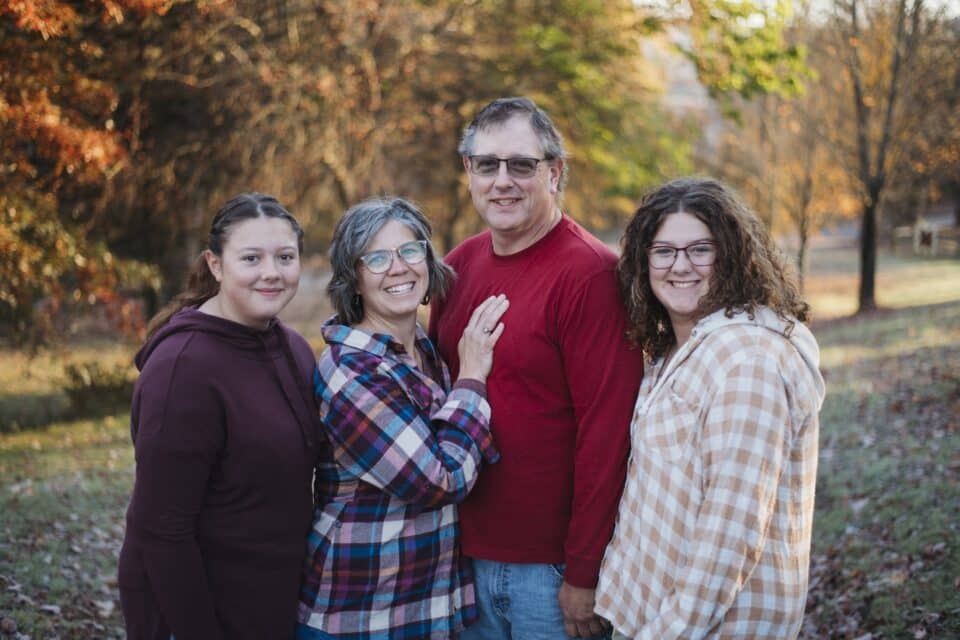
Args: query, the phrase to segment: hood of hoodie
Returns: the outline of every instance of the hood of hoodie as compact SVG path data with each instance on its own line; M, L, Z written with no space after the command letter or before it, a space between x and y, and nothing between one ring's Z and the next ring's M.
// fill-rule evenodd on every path
M264 352L279 339L276 320L272 320L267 329L259 330L222 318L201 312L191 307L183 309L172 316L169 321L147 340L138 351L135 357L135 363L138 369L142 371L147 361L158 345L171 336L179 333L196 332L211 334L231 344L239 349L255 352Z
M201 312L189 306L174 314L169 321L144 343L135 356L135 365L142 372L151 355L163 341L174 335L185 333L202 333L209 334L239 350L249 352L251 358L263 359L264 365L271 368L279 385L298 421L305 444L309 447L315 446L317 434L315 406L312 402L312 391L309 387L310 381L300 375L297 369L296 360L283 327L276 319L272 320L266 329L258 330L236 322Z
M723 310L717 311L701 319L692 330L691 341L699 339L721 328L736 325L751 325L773 332L787 340L796 350L806 366L810 385L817 398L816 408L821 407L825 396L825 382L819 368L820 354L818 345L811 331L803 324L794 318L781 318L769 307L761 307L754 314L753 319L745 312L738 312L728 319Z

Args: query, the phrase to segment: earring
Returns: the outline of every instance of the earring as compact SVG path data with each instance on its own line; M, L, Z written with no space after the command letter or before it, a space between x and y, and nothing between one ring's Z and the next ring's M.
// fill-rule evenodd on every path
M430 296L429 291L424 297L421 302L422 305L426 305L430 303Z

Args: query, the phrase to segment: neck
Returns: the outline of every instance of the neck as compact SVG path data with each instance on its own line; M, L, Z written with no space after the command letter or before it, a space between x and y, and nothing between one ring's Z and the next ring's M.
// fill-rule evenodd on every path
M677 350L690 338L694 324L687 322L680 323L673 323L672 326L676 341L675 345L672 349Z
M237 317L225 309L219 297L218 293L207 300L198 307L198 311L227 320L258 330L266 330L269 326L270 322L256 323L252 324Z
M542 225L526 231L521 235L515 235L508 232L500 232L492 229L492 241L494 253L498 255L511 255L519 252L533 245L550 232L562 219L562 213L559 208L555 208L550 218Z
M416 331L416 315L412 314L409 318L405 317L401 319L389 319L367 315L354 326L373 333L378 333L390 335L395 340L401 343L411 355L415 353Z

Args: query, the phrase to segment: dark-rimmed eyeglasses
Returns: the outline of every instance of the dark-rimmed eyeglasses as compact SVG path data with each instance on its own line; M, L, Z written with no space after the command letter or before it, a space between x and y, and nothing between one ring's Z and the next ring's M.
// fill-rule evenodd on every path
M667 245L654 245L647 248L650 269L668 269L674 265L680 252L684 253L692 265L703 267L712 265L715 261L717 253L715 244L711 241L700 241L681 247L675 247Z
M493 155L468 155L470 171L476 175L485 176L491 176L497 174L501 163L506 163L507 171L509 175L515 178L529 178L535 174L539 163L547 159L545 158L521 157L501 158Z
M404 263L411 266L423 262L427 256L428 244L426 240L415 240L403 244L393 249L386 249L369 252L360 256L359 260L365 266L367 270L374 274L381 274L387 272L393 264L394 255L398 256Z

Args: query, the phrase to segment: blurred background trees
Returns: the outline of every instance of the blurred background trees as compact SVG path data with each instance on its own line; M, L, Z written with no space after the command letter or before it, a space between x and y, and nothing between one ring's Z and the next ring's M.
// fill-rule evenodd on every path
M478 107L497 96L526 94L546 108L566 136L572 159L565 209L590 227L615 237L642 191L661 180L696 171L715 173L736 185L774 228L798 238L798 265L802 273L805 241L824 224L850 216L864 223L862 309L870 309L870 247L895 224L909 224L918 211L959 190L957 19L919 0L834 0L815 4L726 0L662 1L647 7L625 0L19 0L0 7L0 332L27 343L49 337L59 308L92 305L106 310L116 322L138 325L130 297L145 299L147 315L180 285L184 267L201 247L206 225L219 204L241 190L261 190L277 195L305 224L309 252L325 251L333 223L346 207L370 195L393 193L416 199L430 216L443 251L477 228L455 148L463 128ZM693 84L704 92L701 109L677 109L668 98L677 91L676 59L692 61Z

